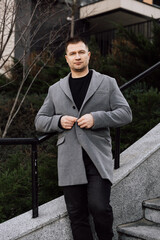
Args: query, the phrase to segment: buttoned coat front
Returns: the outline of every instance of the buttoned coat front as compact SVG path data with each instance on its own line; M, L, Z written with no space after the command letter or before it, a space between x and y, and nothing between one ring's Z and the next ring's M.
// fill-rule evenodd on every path
M54 132L58 132L58 139L57 143L58 149L58 171L59 185L63 186L81 184L87 183L87 179L82 154L82 147L86 151L101 175L105 179L109 179L112 183L113 175L113 163L111 147L111 140L109 128L112 127L119 127L131 122L132 118L131 110L126 100L117 86L116 80L106 75L101 74L93 70L92 78L85 98L80 110L78 111L72 97L69 85L69 75L59 81L50 87L46 98L36 117L35 122L36 129L37 131L49 133ZM59 120L61 116L66 115L72 116L79 118L87 113L91 113L94 120L94 126L90 129L82 129L75 123L71 130L67 130L59 128Z

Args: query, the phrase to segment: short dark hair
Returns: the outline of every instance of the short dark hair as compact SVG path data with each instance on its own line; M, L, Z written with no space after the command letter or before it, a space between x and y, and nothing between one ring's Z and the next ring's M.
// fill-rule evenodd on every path
M69 44L75 44L81 42L83 42L88 48L88 44L86 40L87 39L83 39L85 38L79 36L75 36L75 37L70 38L66 41L65 46L65 53L67 50L67 48Z

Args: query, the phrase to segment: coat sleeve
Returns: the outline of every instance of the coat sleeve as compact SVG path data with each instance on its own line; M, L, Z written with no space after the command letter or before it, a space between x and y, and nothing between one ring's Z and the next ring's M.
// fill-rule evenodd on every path
M59 127L59 121L62 115L56 115L55 112L55 108L54 104L50 95L50 87L48 93L48 94L42 106L38 112L36 117L35 120L35 126L37 131L42 132L48 133L55 132L61 132L63 131L62 128Z
M120 127L129 123L132 121L132 112L129 106L129 105L121 92L117 84L115 79L112 79L111 84L112 86L110 90L110 95L109 99L110 111L101 111L91 112L92 115L94 119L94 126L91 128L94 129L110 127Z

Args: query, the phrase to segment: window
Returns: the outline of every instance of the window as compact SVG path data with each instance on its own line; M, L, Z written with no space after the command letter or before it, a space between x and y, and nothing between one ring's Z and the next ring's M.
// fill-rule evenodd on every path
M100 1L102 0L80 0L80 6L84 6L90 4Z
M153 4L159 6L160 6L160 0L153 0Z

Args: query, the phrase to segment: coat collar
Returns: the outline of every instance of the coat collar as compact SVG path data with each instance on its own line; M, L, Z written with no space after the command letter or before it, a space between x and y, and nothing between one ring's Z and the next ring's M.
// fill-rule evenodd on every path
M92 70L93 72L90 84L86 95L83 103L81 108L81 110L84 105L89 99L96 91L100 85L103 79L103 75L98 72L97 72L94 70ZM69 85L69 80L70 72L66 77L60 80L60 86L61 88L64 92L70 99L73 103L74 102L73 99Z
M69 97L71 101L74 102L73 99L69 85L69 80L70 72L67 76L62 79L60 79L60 86L63 91L68 97L68 99Z
M93 72L90 84L86 95L84 100L84 104L88 101L90 97L94 94L100 85L103 79L103 75L99 73L94 70L92 70Z

